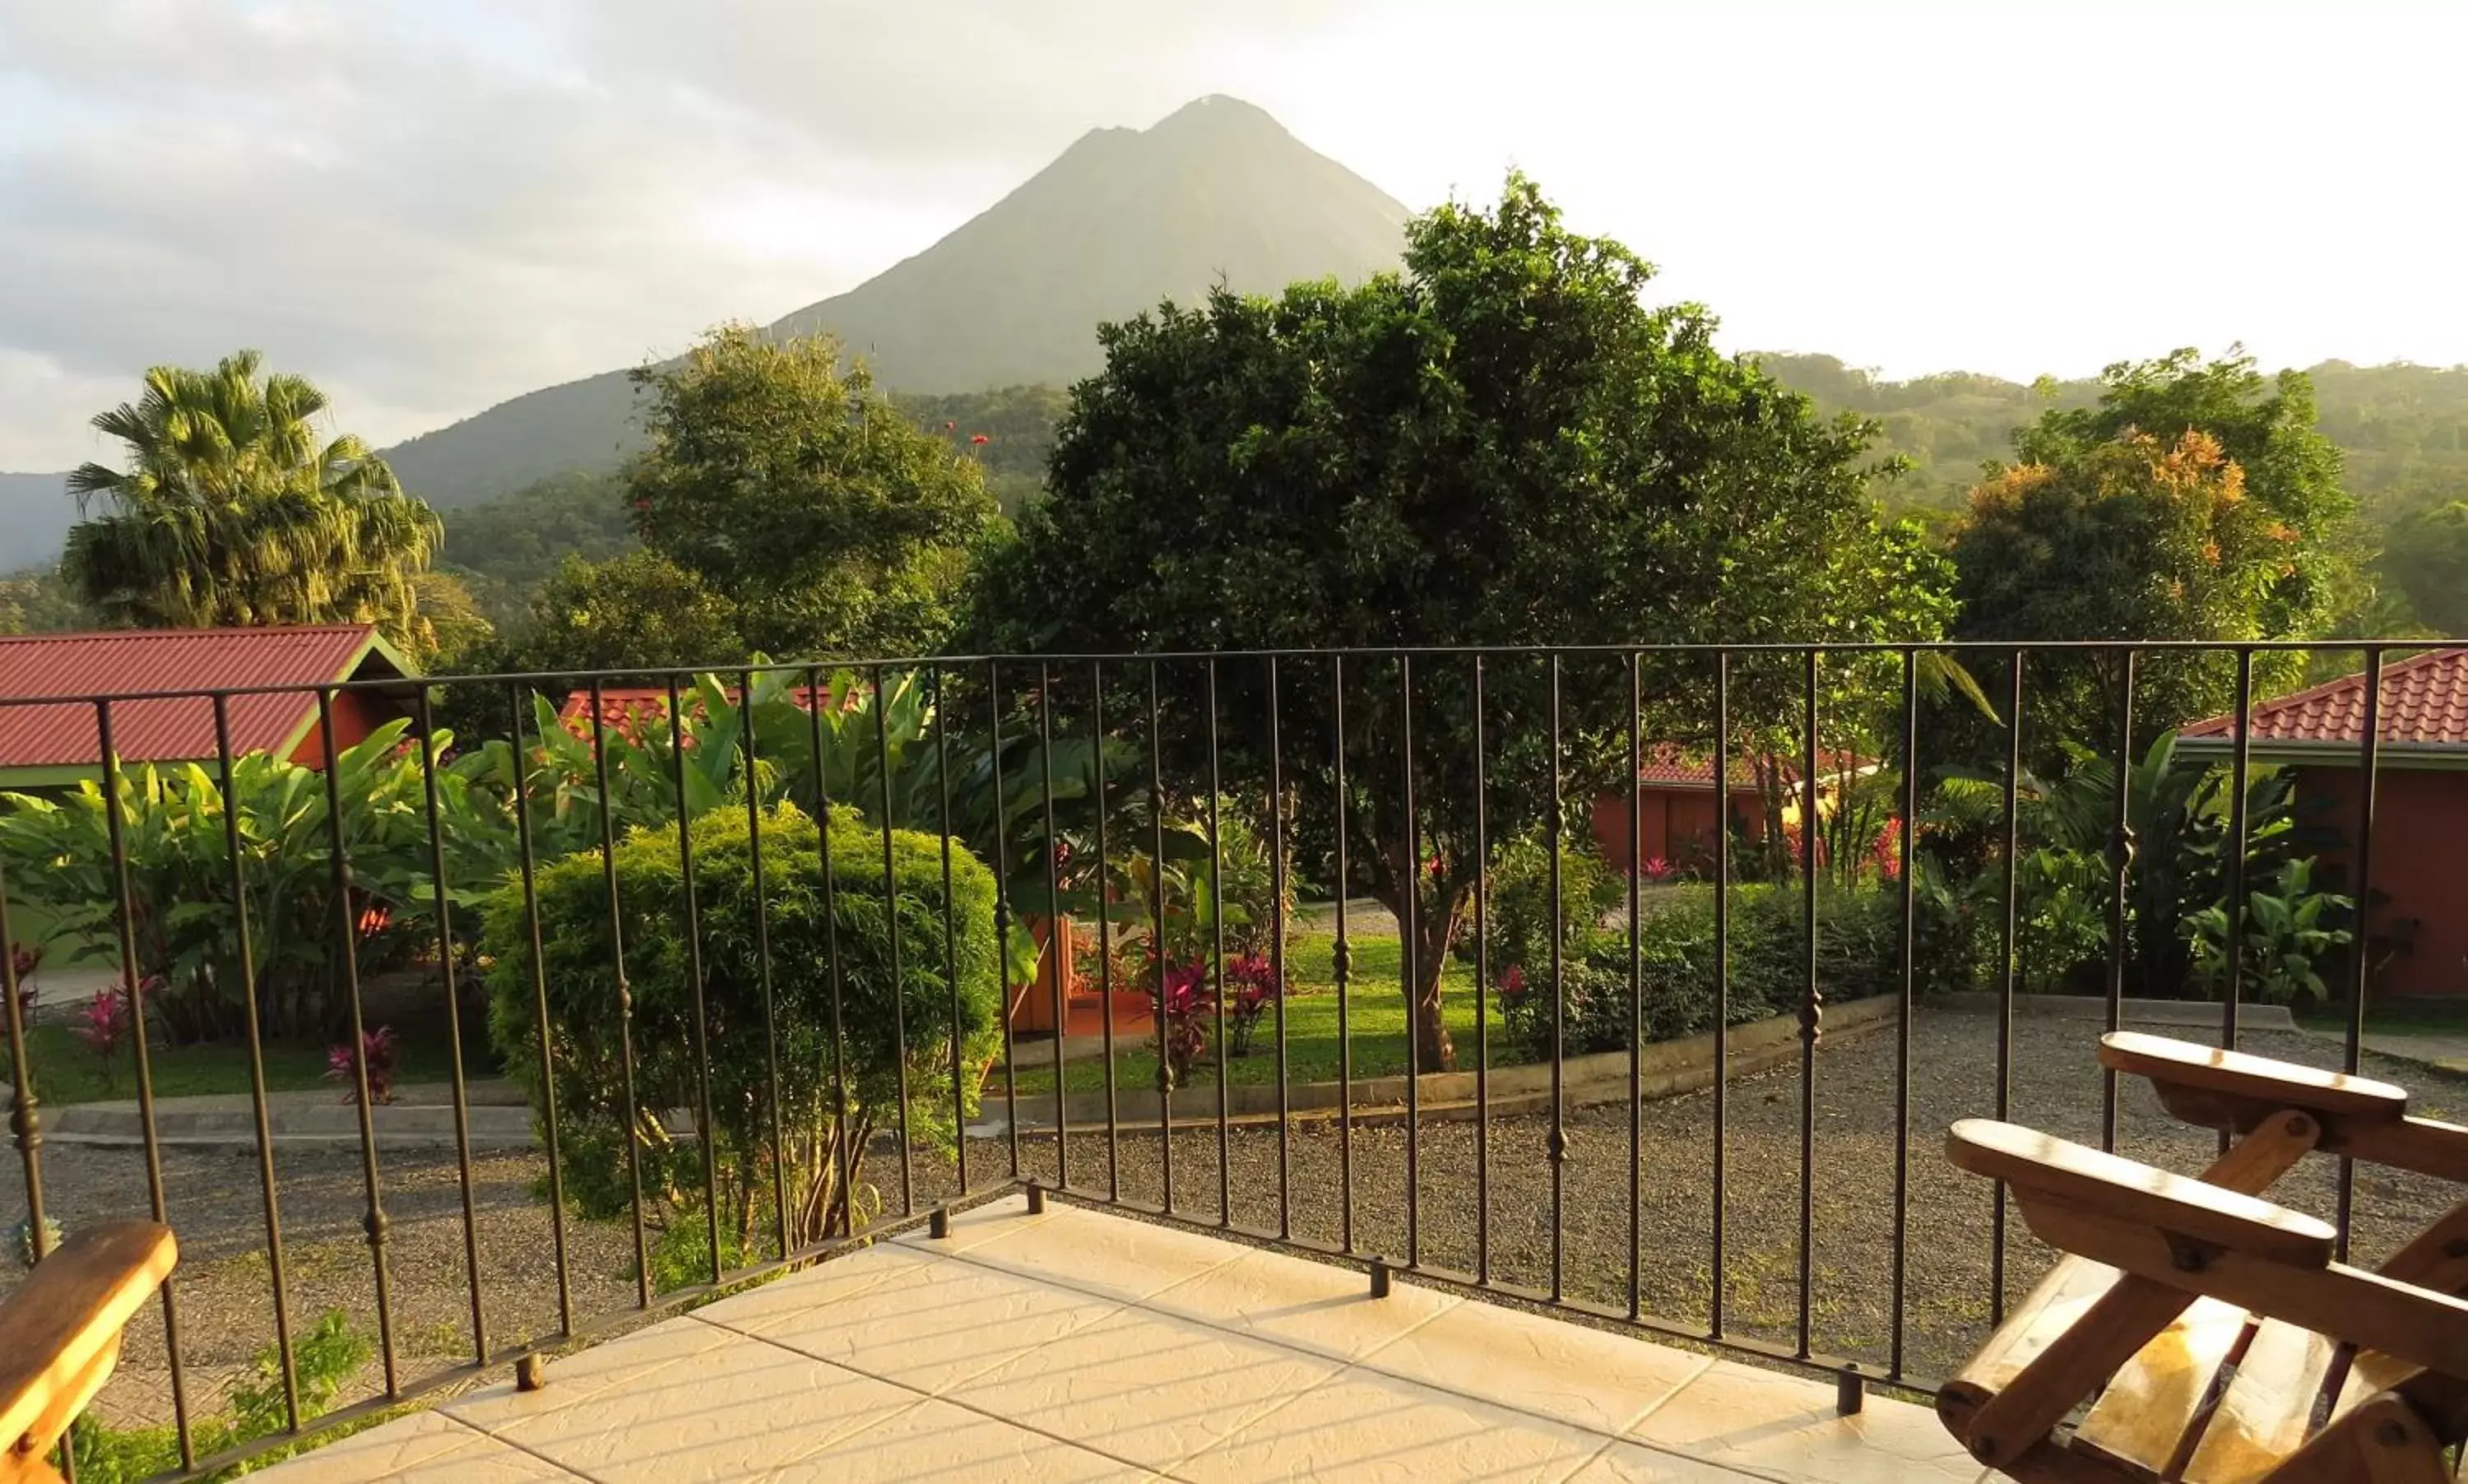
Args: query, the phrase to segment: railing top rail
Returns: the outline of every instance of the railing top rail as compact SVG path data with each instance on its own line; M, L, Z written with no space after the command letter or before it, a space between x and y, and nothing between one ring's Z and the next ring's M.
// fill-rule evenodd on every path
M1595 656L1807 654L1848 655L1931 651L2000 655L2020 651L2034 653L2190 653L2352 652L2360 658L2468 647L2468 638L2339 638L2296 640L1994 640L1669 642L1599 644L1396 645L1202 651L1141 651L932 654L898 657L830 656L751 663L743 658L683 666L433 674L224 687L0 696L0 709L43 706L119 704L363 691L400 691L408 685L582 685L619 677L651 688L705 674L802 674L810 672L950 669L978 666L1182 663L1237 660L1272 660Z

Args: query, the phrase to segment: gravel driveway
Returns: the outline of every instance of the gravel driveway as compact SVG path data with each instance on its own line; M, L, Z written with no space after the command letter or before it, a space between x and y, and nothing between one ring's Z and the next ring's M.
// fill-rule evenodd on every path
M1944 1164L1937 1143L1950 1121L1993 1110L1994 1018L1966 1011L1924 1010L1913 1023L1905 1371L1923 1380L1950 1375L1987 1333L1991 1310L1990 1188ZM1811 1340L1817 1350L1885 1366L1892 1340L1896 1039L1889 1029L1822 1050L1818 1060ZM167 1151L166 1196L184 1248L177 1291L192 1411L203 1411L273 1334L255 1153L242 1151ZM1798 1069L1794 1065L1730 1086L1724 1304L1733 1332L1790 1344L1798 1310ZM460 1182L450 1152L381 1154L398 1349L406 1381L470 1356ZM1648 1313L1702 1327L1711 1301L1712 1093L1646 1104L1642 1112L1639 1293ZM359 1153L352 1149L277 1152L294 1325L335 1306L376 1330ZM547 1207L534 1193L545 1162L524 1152L476 1158L472 1184L491 1346L555 1329L558 1300ZM1573 1296L1624 1307L1629 1287L1628 1110L1613 1107L1572 1110L1562 1197L1562 1288ZM1491 1128L1491 1272L1502 1282L1549 1289L1553 1258L1547 1118L1496 1119ZM2034 1016L2015 1024L2013 1118L2058 1134L2096 1142L2102 1086L2089 1026ZM1435 1121L1420 1131L1420 1243L1424 1262L1470 1271L1476 1266L1475 1125ZM54 1144L43 1149L48 1209L65 1226L148 1210L141 1153ZM1355 1247L1402 1258L1406 1251L1405 1129L1358 1128L1353 1146ZM2361 1167L2356 1180L2356 1256L2375 1261L2450 1205L2457 1193L2431 1179ZM1296 1124L1288 1148L1292 1229L1319 1241L1339 1238L1339 1141L1333 1124ZM576 1315L583 1320L631 1304L630 1238L623 1223L568 1223ZM137 1324L102 1410L122 1424L170 1419L160 1308ZM2212 1135L2169 1121L2144 1087L2120 1085L2119 1149L2188 1172L2212 1156ZM1273 1129L1237 1129L1230 1138L1234 1220L1248 1226L1275 1226L1279 1141ZM1176 1204L1184 1214L1214 1221L1219 1178L1213 1128L1174 1135ZM2419 1111L2455 1118L2468 1109L2468 1084L2368 1055L2365 1071L2411 1085ZM1154 1203L1161 1191L1155 1135L1124 1133L1118 1176L1124 1196ZM2275 1188L2275 1199L2327 1217L2334 1207L2334 1165L2316 1159ZM2336 1067L2337 1042L2284 1033L2248 1036L2250 1051ZM1072 1184L1103 1193L1108 1177L1103 1132L1072 1136ZM2050 1259L2016 1222L2009 1250L2007 1292L2022 1293ZM0 1163L0 1221L23 1212L20 1168L11 1150ZM920 1157L915 1171L921 1204L951 1191L948 1162ZM971 1143L972 1184L1009 1169L1003 1141ZM1023 1173L1053 1178L1051 1141L1030 1140ZM897 1208L898 1177L887 1157L871 1167ZM367 1396L382 1384L373 1363L350 1393Z

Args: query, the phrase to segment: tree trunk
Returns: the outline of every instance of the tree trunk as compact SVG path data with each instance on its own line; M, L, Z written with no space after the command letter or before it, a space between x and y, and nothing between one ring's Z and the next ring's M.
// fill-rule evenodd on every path
M1466 900L1466 887L1451 886L1441 902L1425 902L1414 925L1415 981L1412 987L1412 1021L1417 1069L1423 1072L1456 1070L1455 1053L1443 1014L1442 976Z

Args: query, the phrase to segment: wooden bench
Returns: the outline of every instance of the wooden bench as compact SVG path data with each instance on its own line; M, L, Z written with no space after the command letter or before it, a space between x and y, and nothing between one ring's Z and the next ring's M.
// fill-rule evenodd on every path
M1976 1458L2023 1484L2181 1480L2195 1484L2434 1484L2453 1478L2441 1454L2468 1430L2468 1201L2455 1207L2375 1272L2339 1264L2333 1228L2259 1198L2307 1153L2338 1153L2453 1179L2468 1178L2468 1130L2409 1115L2406 1091L2390 1084L2138 1034L2114 1032L2101 1041L2104 1064L2149 1080L2172 1114L2238 1138L2199 1178L2189 1178L2007 1124L1974 1119L1954 1125L1947 1148L1955 1166L2005 1182L2030 1230L2067 1254L1938 1397L1940 1417Z
M176 1245L170 1228L149 1221L120 1221L84 1228L43 1258L0 1306L0 1437L9 1444L0 1454L0 1484L60 1480L47 1457L110 1375L119 1357L125 1326L160 1286L176 1263Z

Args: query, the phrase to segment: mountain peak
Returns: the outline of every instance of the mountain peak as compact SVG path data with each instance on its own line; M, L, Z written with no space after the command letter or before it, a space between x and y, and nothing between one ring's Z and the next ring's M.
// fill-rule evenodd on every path
M1291 134L1262 107L1225 94L1210 94L1188 103L1146 130L1147 135L1157 138L1204 134L1222 138L1251 135L1291 141Z

